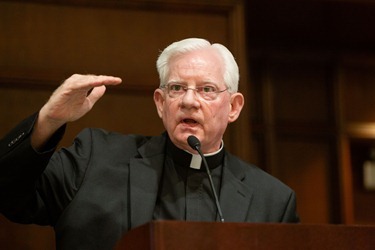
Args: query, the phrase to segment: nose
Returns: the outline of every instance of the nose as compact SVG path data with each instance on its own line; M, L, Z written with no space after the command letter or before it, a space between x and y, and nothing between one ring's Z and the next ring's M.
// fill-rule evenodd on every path
M199 97L195 90L196 89L188 88L185 93L182 97L181 102L182 107L189 108L197 108L200 106Z

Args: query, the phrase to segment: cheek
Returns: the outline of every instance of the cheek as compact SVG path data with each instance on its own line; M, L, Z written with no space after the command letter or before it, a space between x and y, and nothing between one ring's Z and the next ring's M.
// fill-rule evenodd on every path
M178 109L178 105L177 100L173 100L164 103L163 114L163 120L165 124L168 124L174 121L175 114L176 114Z
M229 111L230 113L230 105L218 105L216 106L212 106L208 109L210 114L214 121L215 119L216 121L214 122L219 122L228 121Z

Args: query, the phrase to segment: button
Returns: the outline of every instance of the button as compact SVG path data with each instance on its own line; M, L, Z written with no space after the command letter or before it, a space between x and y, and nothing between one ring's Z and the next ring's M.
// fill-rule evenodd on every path
M20 134L8 144L8 147L11 147L17 143L25 134L25 132L23 132Z

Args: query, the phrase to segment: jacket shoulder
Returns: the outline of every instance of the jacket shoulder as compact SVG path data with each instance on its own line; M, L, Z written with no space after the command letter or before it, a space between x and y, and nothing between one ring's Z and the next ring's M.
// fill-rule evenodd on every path
M126 154L130 156L136 157L138 153L142 153L142 148L147 148L147 154L157 151L165 141L166 138L164 134L157 136L150 136L135 134L124 134L117 132L109 131L104 129L98 128L86 128L80 132L74 140L73 145L77 146L83 150L89 150L93 152L97 152L100 151L100 153L107 152Z

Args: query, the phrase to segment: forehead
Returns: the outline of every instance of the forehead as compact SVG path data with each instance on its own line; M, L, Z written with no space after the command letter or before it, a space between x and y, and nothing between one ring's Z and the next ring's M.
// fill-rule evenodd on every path
M221 57L218 52L211 48L207 48L186 53L178 55L172 57L169 63L170 72L169 73L169 79L172 80L171 78L198 77L208 78L214 80L222 80L224 71L223 62Z

